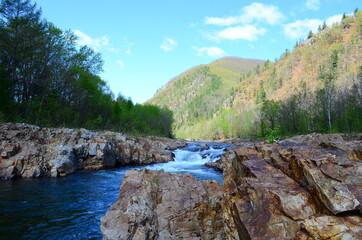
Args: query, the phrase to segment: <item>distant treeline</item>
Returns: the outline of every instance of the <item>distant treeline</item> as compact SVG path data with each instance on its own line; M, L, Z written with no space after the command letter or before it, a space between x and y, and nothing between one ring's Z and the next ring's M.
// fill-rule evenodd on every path
M91 129L107 129L132 133L171 136L172 132L171 127L173 120L171 111L154 106L133 104L131 100L127 100L120 95L116 100L105 82L99 77L103 64L100 54L85 46L79 47L76 43L76 36L70 31L63 31L41 17L41 11L28 0L2 0L0 8L0 121L24 122L44 126L84 127Z

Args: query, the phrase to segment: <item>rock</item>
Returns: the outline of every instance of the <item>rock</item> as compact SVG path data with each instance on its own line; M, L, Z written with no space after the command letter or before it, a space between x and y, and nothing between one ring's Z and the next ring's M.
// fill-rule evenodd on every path
M182 140L157 137L134 137L112 132L95 132L84 129L77 130L64 128L41 128L37 126L22 124L4 123L0 123L0 179L9 179L19 177L59 177L68 175L80 170L93 170L106 169L126 165L144 165L148 164L172 161L173 157L170 150L185 146L187 141Z
M103 235L103 239L225 239L222 216L221 203L222 194L221 189L216 181L200 181L188 174L173 174L162 171L153 171L144 169L139 171L133 170L127 171L122 183L119 197L117 201L110 209L105 216L101 218L101 228Z
M188 175L174 174L144 170L127 172L121 186L121 192L117 201L102 220L102 230L104 239L270 239L362 239L362 213L361 208L362 198L362 138L358 135L350 136L335 134L311 134L291 138L271 144L260 142L231 141L235 143L214 166L223 170L224 181L222 191L212 182L206 183L193 178Z
M50 176L53 177L60 177L68 175L74 173L78 168L77 163L78 165L77 160L73 147L69 145L48 145L46 150L47 152L45 156L49 160L50 172Z
M173 156L170 150L174 150L178 148L186 146L186 141L178 139L171 140L166 138L156 137L145 138L135 137L128 137L127 141L118 141L118 148L121 156L120 163L121 166L128 165L146 165L154 163L161 163L166 162L173 161Z
M204 165L207 167L212 168L219 171L223 171L223 161L220 159L213 162L211 160L210 162L206 162Z
M224 219L237 227L240 239L358 239L362 232L361 203L362 175L361 166L362 158L351 152L357 152L362 145L361 140L347 141L338 134L329 135L311 134L312 135L299 136L284 140L274 144L254 143L254 146L240 144L231 148L226 156L222 158L224 163L223 206L225 214Z
M362 234L362 230L361 219L357 217L342 217L330 216L322 215L324 216L319 216L307 219L302 223L302 229L306 231L308 236L309 236L315 239L361 239Z
M240 168L243 168L239 186L231 192L231 196L236 194L237 198L232 198L224 202L224 206L232 209L232 215L227 219L236 219L235 224L238 230L241 239L249 239L260 238L267 239L279 237L289 238L294 238L299 227L298 221L308 218L316 213L316 206L310 204L313 200L309 193L298 184L287 176L281 171L273 167L264 160L246 160L240 163ZM229 190L233 188L228 187Z

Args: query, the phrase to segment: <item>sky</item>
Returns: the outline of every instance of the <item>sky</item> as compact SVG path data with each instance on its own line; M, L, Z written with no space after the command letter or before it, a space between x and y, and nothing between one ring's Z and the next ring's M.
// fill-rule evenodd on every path
M87 45L101 54L104 62L101 78L106 81L115 96L120 94L136 103L143 103L149 99L164 85L170 80L196 65L209 63L223 57L232 56L268 60L273 61L284 53L286 49L292 49L296 42L307 37L309 30L316 32L319 27L325 20L328 26L340 20L343 13L350 14L357 8L361 9L361 0L303 0L299 1L279 0L252 1L240 0L100 0L33 0L42 9L43 17L63 30L72 30L78 38L77 43L81 45Z

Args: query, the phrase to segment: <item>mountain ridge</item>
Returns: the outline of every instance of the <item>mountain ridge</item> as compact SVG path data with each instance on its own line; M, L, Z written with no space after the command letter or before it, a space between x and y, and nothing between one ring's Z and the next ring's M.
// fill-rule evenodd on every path
M168 108L174 112L175 122L176 129L185 123L190 124L200 117L207 118L211 117L221 110L220 105L234 90L237 86L242 76L260 64L265 62L264 60L254 59L246 59L235 57L225 57L207 64L200 64L188 70L173 78L154 95L146 104L155 105Z

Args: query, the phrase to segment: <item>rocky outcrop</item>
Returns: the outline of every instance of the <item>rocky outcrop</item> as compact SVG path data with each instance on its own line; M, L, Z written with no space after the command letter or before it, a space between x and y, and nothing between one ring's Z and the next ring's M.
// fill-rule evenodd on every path
M127 172L126 176L122 183L120 195L116 203L102 220L102 232L105 239L272 239L361 239L362 231L361 193L362 189L362 139L360 135L312 134L290 138L275 143L235 141L218 164L218 168L223 169L224 181L221 191L216 183L199 181L187 175L173 174L143 170Z
M117 166L132 165L144 165L154 163L167 162L173 160L171 151L167 150L175 149L186 145L185 140L172 139L157 137L135 137L113 132L95 132L84 129L77 130L64 128L43 128L36 126L21 124L9 124L0 124L0 178L7 179L18 177L56 177L68 175L78 170L95 170L112 168Z
M200 181L188 174L172 174L162 171L153 171L145 169L139 171L131 170L127 172L122 182L120 193L118 200L101 220L102 224L101 229L105 239L201 239L225 239L225 234L223 231L223 224L221 204L222 192L220 187L216 181Z
M361 200L362 178L362 161L361 154L362 138L346 141L341 134L331 135L312 134L288 139L272 144L259 143L252 146L234 146L223 159L224 165L224 181L223 188L224 192L223 205L225 212L225 220L233 222L237 228L240 239L271 239L275 238L286 239L357 239L362 235Z

